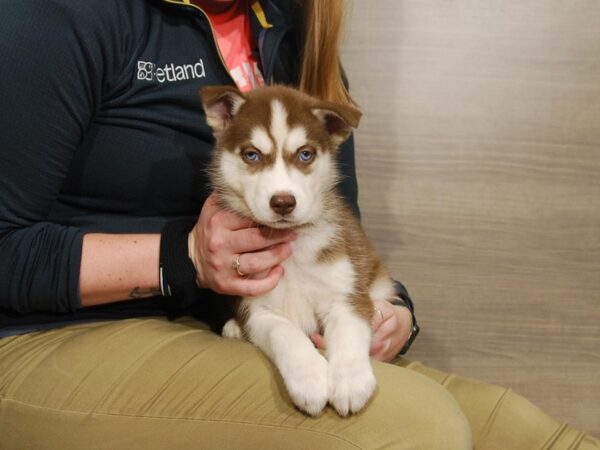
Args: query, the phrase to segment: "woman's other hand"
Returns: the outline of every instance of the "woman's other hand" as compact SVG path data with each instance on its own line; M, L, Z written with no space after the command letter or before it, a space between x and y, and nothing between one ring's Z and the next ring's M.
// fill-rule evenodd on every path
M388 362L394 359L398 354L410 336L412 324L412 317L410 312L406 307L396 306L386 301L374 301L375 312L372 323L373 334L370 351L371 358L381 361ZM325 342L323 336L319 334L312 334L311 339L317 348L325 349Z

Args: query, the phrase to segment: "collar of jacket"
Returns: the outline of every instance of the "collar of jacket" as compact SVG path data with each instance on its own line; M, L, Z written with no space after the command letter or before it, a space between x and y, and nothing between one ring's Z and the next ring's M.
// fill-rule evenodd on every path
M300 64L299 25L302 19L302 10L294 0L249 0L250 7L253 13L250 17L251 30L258 47L258 56L263 69L263 75L267 83L280 83L297 85L299 76ZM162 0L167 3L185 6L193 6L190 0Z
M260 1L258 0L251 0L250 3L251 8L254 12L256 20L258 21L263 28L271 28L273 25L269 22L267 18L264 10ZM186 5L191 5L194 3L190 0L162 0L168 3Z

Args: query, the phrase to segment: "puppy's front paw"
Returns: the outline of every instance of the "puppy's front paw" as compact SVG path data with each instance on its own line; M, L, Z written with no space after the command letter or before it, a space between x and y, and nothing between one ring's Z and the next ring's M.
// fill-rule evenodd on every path
M316 352L309 357L305 357L292 367L285 371L282 375L288 391L295 405L301 410L312 416L319 416L327 403L328 399L327 374L327 360Z
M328 374L329 394L329 401L341 416L346 416L357 412L363 408L374 392L376 385L376 380L370 363L367 358L366 360L357 360L333 362L329 364Z
M222 330L222 336L229 338L242 339L243 335L242 331L235 319L231 319L227 321Z

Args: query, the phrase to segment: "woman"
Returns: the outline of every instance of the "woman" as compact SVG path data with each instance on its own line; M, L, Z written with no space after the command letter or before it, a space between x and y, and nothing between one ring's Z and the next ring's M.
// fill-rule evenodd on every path
M270 82L294 84L312 94L332 101L351 102L339 72L337 46L341 15L340 1L305 1L302 6L290 1L178 0L8 1L0 5L3 76L1 91L5 106L0 113L0 293L0 418L0 448L164 448L280 448L472 448L535 448L552 439L555 448L595 448L593 439L558 425L524 400L503 389L449 376L400 359L395 361L413 371L387 364L375 365L380 391L361 415L343 420L330 411L315 421L295 411L270 363L250 344L221 340L198 321L186 318L170 322L163 318L193 314L207 321L216 320L212 305L220 303L217 294L254 295L272 290L283 274L280 265L290 254L293 233L280 232L264 237L248 222L218 208L209 192L204 172L213 141L196 93L204 85L236 83L242 91ZM398 293L406 304L377 303L373 358L391 362L413 336L412 302L401 286ZM340 189L358 214L352 140L340 152L344 177ZM230 265L239 258L239 271L248 275L242 278ZM534 433L525 417L540 425ZM322 337L312 336L317 345L323 346Z

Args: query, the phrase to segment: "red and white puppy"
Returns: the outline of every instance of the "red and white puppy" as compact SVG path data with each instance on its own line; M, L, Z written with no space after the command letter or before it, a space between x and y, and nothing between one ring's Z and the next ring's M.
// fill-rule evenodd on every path
M281 86L263 88L244 94L229 86L202 88L201 93L208 124L214 129L216 148L211 171L211 181L223 206L269 228L292 228L297 234L292 254L283 264L285 272L277 287L266 295L240 299L236 317L224 326L223 335L230 337L245 337L264 351L276 365L296 406L310 415L319 415L328 402L343 416L359 411L372 396L376 383L369 357L373 300L388 300L394 296L393 283L352 213L336 191L335 186L339 176L335 161L338 147L358 124L361 114L358 110L317 100L294 89ZM322 331L327 344L326 359L314 347L308 335Z

